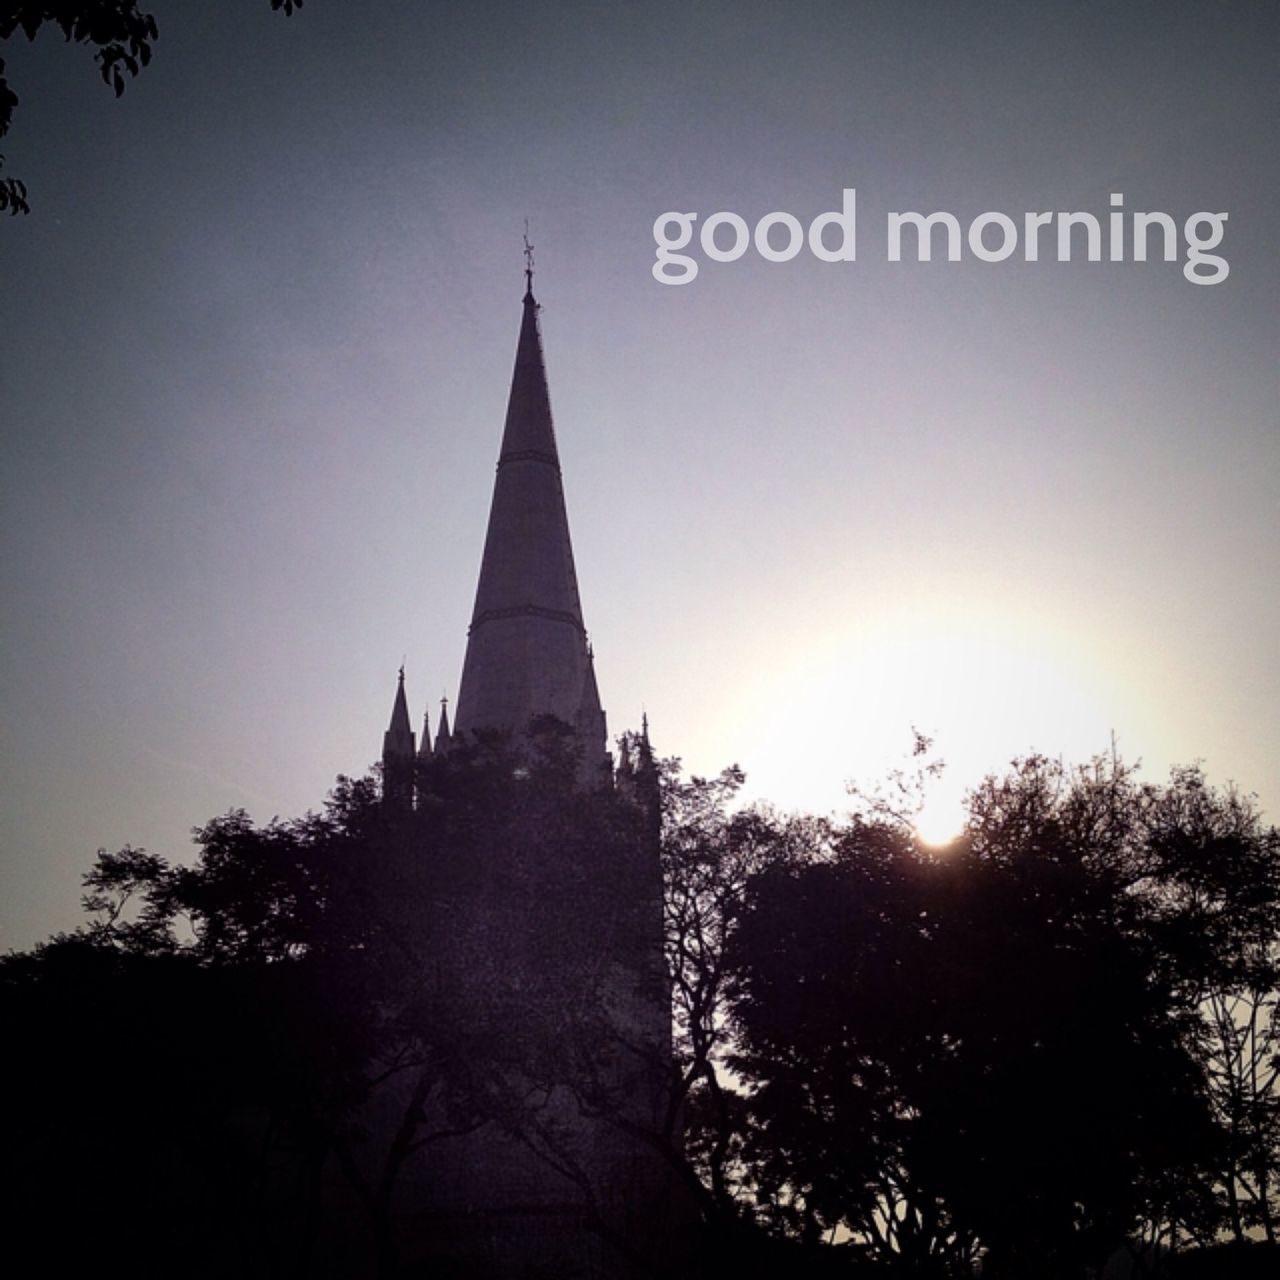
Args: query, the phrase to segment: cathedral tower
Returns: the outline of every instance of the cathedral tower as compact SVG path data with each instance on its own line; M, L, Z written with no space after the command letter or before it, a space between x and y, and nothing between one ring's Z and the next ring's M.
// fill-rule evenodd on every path
M605 716L601 707L578 589L552 416L530 265L527 270L522 319L484 549L455 715L454 734L465 737L490 728L522 735L535 717L551 715L576 731L581 748L583 780L602 783L609 774Z
M530 261L512 381L453 727L443 701L434 746L425 719L419 761L447 753L453 745L495 731L519 741L539 718L551 717L573 731L580 753L580 780L589 788L609 784L613 762L607 748L607 730L579 595L548 389ZM411 731L402 668L383 750L384 796L391 805L411 807L415 737Z
M443 698L434 740L424 717L414 800L415 744L401 671L382 757L388 830L423 873L420 1000L453 1031L418 1068L389 1084L368 1127L396 1152L396 1236L404 1257L488 1280L573 1276L586 1280L640 1280L670 1250L675 1204L659 1141L669 1141L670 995L664 963L657 771L646 733L624 736L616 787L578 588L529 263L515 363L453 726ZM539 786L525 785L526 771L437 767L436 760L495 733L508 738L518 758L549 717L573 734L581 758L578 775L547 769ZM450 1056L461 1044L476 1056L461 1073ZM451 825L449 805L461 794L465 820ZM404 1146L417 1124L433 1136ZM435 1078L436 1056L451 1072ZM493 800L470 810L478 794Z

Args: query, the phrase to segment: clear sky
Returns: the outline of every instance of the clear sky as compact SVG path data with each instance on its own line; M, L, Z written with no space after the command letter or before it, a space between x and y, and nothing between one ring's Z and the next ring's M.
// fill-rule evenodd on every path
M0 223L0 426L3 432L1 946L22 946L76 921L80 878L98 847L131 843L186 858L191 826L240 805L261 821L317 807L338 772L361 773L377 756L402 658L414 715L456 692L519 322L522 219L531 221L545 347L582 595L612 731L636 726L647 709L657 747L703 773L740 761L756 793L785 805L840 811L848 778L872 783L908 752L912 725L934 733L955 789L1031 748L1080 760L1116 740L1154 778L1191 759L1279 806L1280 372L1280 5L1172 3L330 3L314 0L289 20L260 0L200 5L153 0L161 32L152 65L115 101L85 51L48 32L0 51L21 101L2 153L30 190L33 214ZM1036 261L886 262L886 212L1007 213L1108 210L1113 191L1133 210L1226 213L1221 284L1189 284L1178 262ZM843 187L858 190L858 261L709 262L683 287L655 283L653 220L666 211L814 216L839 207Z

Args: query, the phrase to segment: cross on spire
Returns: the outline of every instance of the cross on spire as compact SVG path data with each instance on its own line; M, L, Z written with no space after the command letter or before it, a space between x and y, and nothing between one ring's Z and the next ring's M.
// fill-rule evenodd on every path
M523 250L526 262L525 272L526 278L526 297L532 297L532 283L534 263L534 247L529 238L529 223L527 217L524 222Z

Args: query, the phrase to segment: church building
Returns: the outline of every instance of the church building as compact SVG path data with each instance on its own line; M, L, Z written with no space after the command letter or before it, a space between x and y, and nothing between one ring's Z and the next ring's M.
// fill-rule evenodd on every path
M662 1126L671 1057L670 996L663 959L662 885L658 847L656 774L646 736L624 744L616 781L575 570L529 259L512 383L453 725L444 706L433 739L425 716L420 744L413 731L402 668L383 745L383 804L392 823L409 830L428 802L423 780L441 768L467 768L467 750L495 741L532 760L547 729L576 752L576 773L564 775L568 792L598 812L631 804L633 837L603 839L586 850L586 875L566 874L567 845L558 830L531 832L528 847L535 854L526 889L515 894L499 866L477 868L474 895L452 894L439 917L433 966L451 998L482 1005L495 987L520 992L518 1020L582 1002L581 974L589 973L593 1005L602 1019L594 1065L618 1104L606 1115L573 1081L551 1087L534 1121L539 1133L500 1119L434 1145L419 1174L409 1170L402 1207L404 1251L448 1272L498 1280L624 1279L669 1272L673 1198L670 1166L643 1135ZM556 952L565 933L575 937L573 978L539 958ZM473 851L481 863L501 855L483 847ZM614 831L629 824L607 821L590 830ZM555 1034L546 1022L531 1037ZM566 914L564 885L574 883Z

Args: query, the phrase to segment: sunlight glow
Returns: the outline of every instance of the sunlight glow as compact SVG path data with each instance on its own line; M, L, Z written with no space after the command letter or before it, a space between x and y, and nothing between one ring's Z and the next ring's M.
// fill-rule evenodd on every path
M914 823L915 830L921 841L930 847L939 848L949 845L962 833L965 817L962 796L955 794L955 789L948 785L939 785L929 796L923 808L916 817Z
M787 706L787 734L766 736L744 716L741 727L750 792L787 808L840 813L849 809L848 784L873 792L895 768L910 772L923 762L910 759L913 726L934 740L934 754L945 762L943 774L929 783L917 828L926 843L947 843L963 826L963 794L990 772L1003 772L1013 758L1035 751L1081 761L1106 748L1119 709L1097 657L1068 630L1054 628L1044 616L1030 617L1016 608L959 609L947 601L945 607L900 609L812 640L786 664L774 664L778 684L772 705Z

